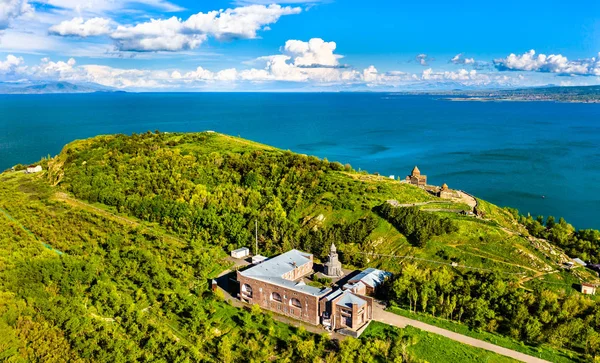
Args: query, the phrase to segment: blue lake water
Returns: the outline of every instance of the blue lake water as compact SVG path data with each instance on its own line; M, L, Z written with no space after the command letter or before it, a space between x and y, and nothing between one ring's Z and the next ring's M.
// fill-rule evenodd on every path
M150 130L189 132L211 130L243 137L282 148L352 164L354 168L405 177L415 164L428 176L429 183L440 185L445 182L452 188L462 189L499 205L516 207L523 213L563 216L578 228L600 228L600 104L575 104L544 102L454 102L427 96L404 96L376 93L312 94L228 93L169 94L12 95L0 95L0 170L18 163L33 162L48 154L55 155L69 141L101 134L143 132Z

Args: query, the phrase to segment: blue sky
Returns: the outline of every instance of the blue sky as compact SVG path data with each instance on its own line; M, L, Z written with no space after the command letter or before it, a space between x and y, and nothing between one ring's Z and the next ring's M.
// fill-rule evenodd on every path
M600 84L600 1L580 0L576 6L566 6L564 1L523 1L485 2L431 1L427 2L334 0L312 1L286 0L276 3L260 0L216 1L158 0L0 0L0 81L21 82L60 80L76 83L95 83L110 87L140 91L275 90L409 90L439 88L486 88L536 86L549 84L566 85Z

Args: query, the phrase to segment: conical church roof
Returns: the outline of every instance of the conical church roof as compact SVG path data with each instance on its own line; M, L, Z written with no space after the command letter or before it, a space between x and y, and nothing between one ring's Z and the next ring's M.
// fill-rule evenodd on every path
M416 165L412 171L412 176L415 176L420 175L421 172L420 171L418 167Z

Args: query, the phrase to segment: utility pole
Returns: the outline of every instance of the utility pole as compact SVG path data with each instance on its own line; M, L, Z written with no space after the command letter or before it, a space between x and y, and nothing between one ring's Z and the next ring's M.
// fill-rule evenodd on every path
M255 220L255 255L258 255L258 242L257 225L257 220Z

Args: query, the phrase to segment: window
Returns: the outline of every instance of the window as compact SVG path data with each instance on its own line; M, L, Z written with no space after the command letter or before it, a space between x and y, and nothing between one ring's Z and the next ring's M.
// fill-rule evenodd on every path
M280 294L276 292L273 292L271 295L271 300L279 302L283 301L282 300L282 298Z
M252 288L250 285L246 284L245 283L242 287L242 295L247 298L252 298Z
M302 308L302 304L301 304L300 300L296 299L297 298L292 298L290 301L290 305L294 306L295 307Z

